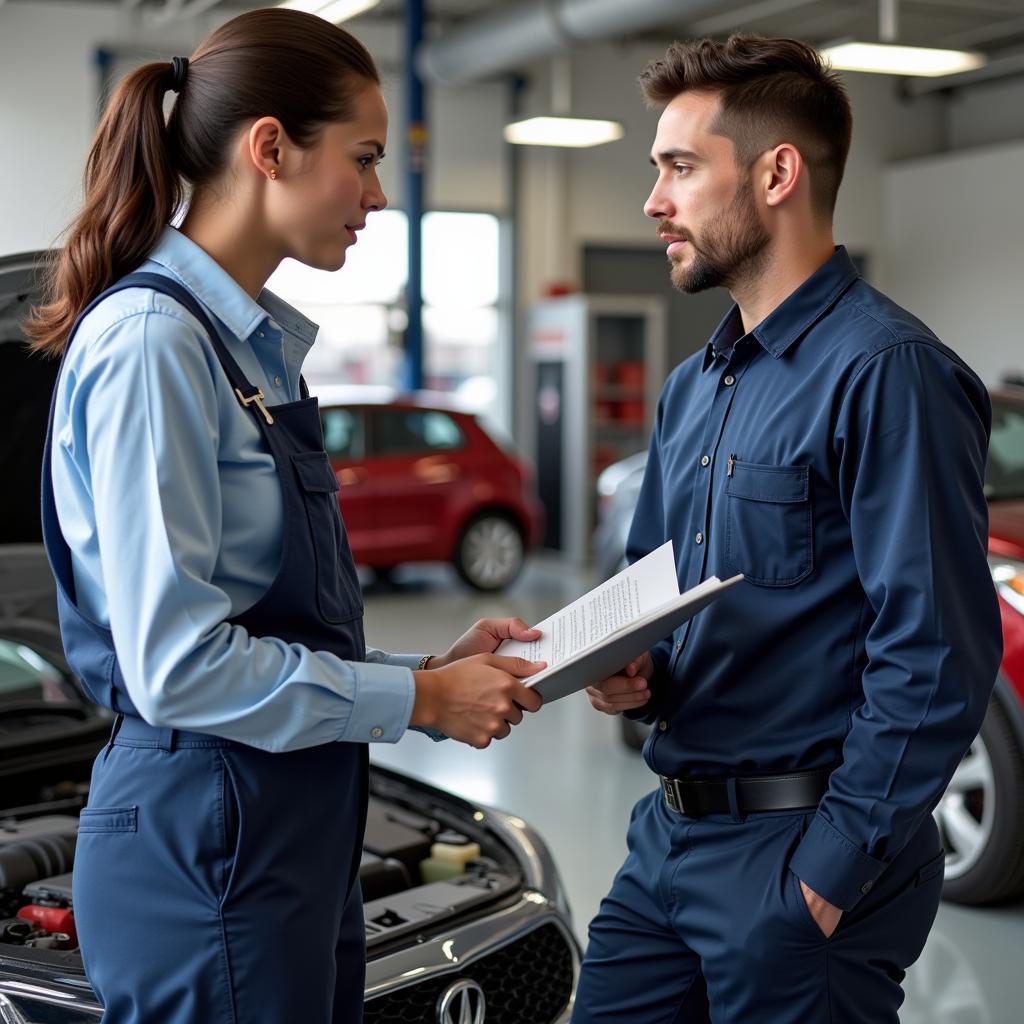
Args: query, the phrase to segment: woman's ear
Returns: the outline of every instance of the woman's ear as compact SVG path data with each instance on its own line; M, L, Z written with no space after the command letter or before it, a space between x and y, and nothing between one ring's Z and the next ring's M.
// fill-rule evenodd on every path
M263 117L254 122L248 133L248 153L252 164L264 177L275 181L282 173L286 152L290 143L280 121L273 117Z

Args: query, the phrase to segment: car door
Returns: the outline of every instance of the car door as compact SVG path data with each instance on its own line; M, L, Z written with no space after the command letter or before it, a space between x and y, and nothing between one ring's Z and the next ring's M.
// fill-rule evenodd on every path
M375 501L374 546L388 565L408 561L448 558L452 543L449 511L464 474L459 459L460 452L466 447L466 438L454 418L443 411L394 406L384 406L368 411L368 436Z

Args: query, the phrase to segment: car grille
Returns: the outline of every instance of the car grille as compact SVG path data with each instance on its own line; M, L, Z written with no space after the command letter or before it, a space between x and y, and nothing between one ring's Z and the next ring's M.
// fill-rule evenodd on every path
M573 957L568 941L557 926L548 923L506 946L475 961L462 972L449 974L372 999L365 1004L364 1024L437 1024L437 1005L439 998L448 987L461 978L473 979L482 989L486 998L486 1024L547 1024L555 1019L568 1003L573 987Z

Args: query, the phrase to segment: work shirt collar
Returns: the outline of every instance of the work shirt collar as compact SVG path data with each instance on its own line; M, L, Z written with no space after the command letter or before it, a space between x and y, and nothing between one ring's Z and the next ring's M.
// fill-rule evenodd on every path
M845 247L838 245L832 257L805 281L749 333L769 355L778 360L827 312L858 277L858 272ZM744 340L745 334L738 305L733 305L716 329L706 347L703 364L704 372L721 356L728 356L736 345Z
M197 296L237 339L246 340L262 326L271 330L283 328L307 349L313 344L319 327L269 290L264 289L255 302L245 291L208 253L176 228L168 225L148 259L166 268Z

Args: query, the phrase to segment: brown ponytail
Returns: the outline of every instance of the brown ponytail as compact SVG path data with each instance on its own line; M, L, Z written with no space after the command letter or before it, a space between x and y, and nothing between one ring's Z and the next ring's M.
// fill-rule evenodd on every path
M147 64L128 75L112 96L93 140L84 171L84 203L47 275L45 303L34 309L24 328L35 351L58 357L62 353L74 323L92 299L143 262L184 200L186 184L196 188L215 180L226 168L231 142L245 122L264 116L276 117L297 146L313 146L324 124L351 119L354 99L368 83L380 83L372 57L351 34L319 18L290 9L268 8L240 15L212 32L190 59L181 90L165 125L162 100L174 81L171 62Z

